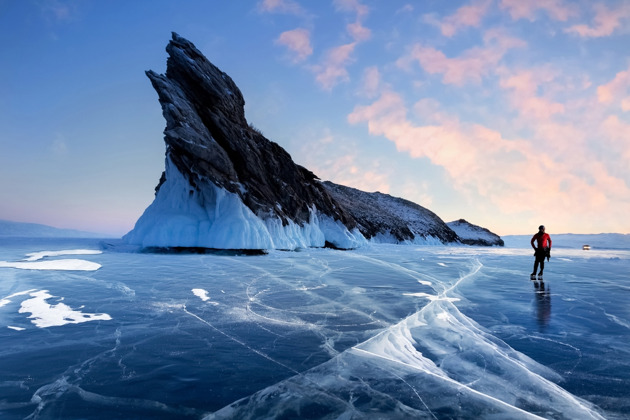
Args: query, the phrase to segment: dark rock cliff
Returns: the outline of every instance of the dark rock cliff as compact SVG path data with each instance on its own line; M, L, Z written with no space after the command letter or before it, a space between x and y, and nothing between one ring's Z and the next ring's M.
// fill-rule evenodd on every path
M244 99L239 89L229 76L208 61L191 42L174 33L166 49L169 54L166 75L159 75L150 70L147 74L159 96L167 126L164 132L167 149L166 153L181 173L185 175L194 187L199 180L207 179L227 190L240 196L245 205L261 217L279 217L284 222L291 220L299 224L309 221L310 209L315 205L320 212L340 221L351 230L357 223L341 208L337 207L327 192L316 179L313 173L294 163L290 156L283 148L267 139L259 132L248 125L244 113Z
M325 186L331 194L341 205L345 207L358 223L360 232L368 239L379 239L399 242L430 239L434 238L445 243L458 241L458 237L436 214L425 208L410 201L378 192L370 193L325 181Z

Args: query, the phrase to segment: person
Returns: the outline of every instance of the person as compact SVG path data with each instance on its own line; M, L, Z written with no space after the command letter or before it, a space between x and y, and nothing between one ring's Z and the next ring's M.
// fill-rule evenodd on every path
M545 233L545 226L540 224L538 233L533 236L531 240L531 245L535 252L535 256L534 269L530 276L534 279L539 266L540 266L540 270L537 277L542 278L544 269L544 261L546 257L549 261L552 242L549 234Z

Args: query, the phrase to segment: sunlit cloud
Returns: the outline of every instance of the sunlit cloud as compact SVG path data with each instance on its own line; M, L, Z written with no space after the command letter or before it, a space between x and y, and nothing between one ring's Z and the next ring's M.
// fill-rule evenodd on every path
M499 5L501 9L506 10L513 20L525 19L534 21L538 12L543 10L551 18L558 21L566 21L570 18L577 16L578 12L576 5L564 0L501 0Z
M294 62L300 62L305 60L314 52L310 42L310 32L307 30L302 28L298 28L293 30L283 32L275 41L276 44L285 46L292 53Z
M346 82L350 80L347 69L348 65L355 61L352 55L356 46L360 43L369 39L371 35L371 31L362 25L362 21L369 12L369 8L361 3L357 0L335 0L334 3L339 11L356 13L356 22L347 25L346 29L348 34L353 38L353 42L334 47L327 51L323 60L320 64L310 67L316 75L316 81L326 90L331 90L336 85L341 82Z
M330 90L339 83L349 80L349 74L346 67L353 61L352 54L357 43L352 43L333 48L327 52L322 64L311 67L316 74L316 81L326 90Z
M630 125L622 121L615 115L610 115L602 124L603 137L608 140L605 145L605 149L608 154L614 156L614 159L607 159L619 175L625 175L627 187L630 187L630 174L628 170L630 167Z
M396 62L400 68L409 68L411 62L417 62L428 74L441 74L443 83L461 86L467 83L473 83L480 84L483 79L495 71L503 57L510 49L523 47L527 45L521 40L505 35L502 31L493 30L486 32L484 39L484 46L471 48L457 57L449 58L441 51L433 47L418 44L414 45L409 54Z
M361 19L366 16L369 12L369 8L365 5L361 4L358 0L334 0L334 4L338 10L353 12L357 14L357 18Z
M628 70L622 71L616 74L615 78L607 84L602 85L597 88L597 94L599 102L605 104L609 104L615 101L619 101L622 109L625 111L630 111L630 67Z
M355 41L359 42L368 40L371 36L371 30L363 26L361 22L357 21L358 22L351 23L347 25L347 31Z
M303 15L307 13L298 2L291 0L264 0L258 3L258 7L261 12L272 13L278 13L296 15Z
M563 104L541 96L538 93L542 84L552 82L555 76L554 72L550 70L542 68L534 69L522 70L506 75L500 80L500 86L509 91L510 101L512 105L522 116L539 121L551 118L556 114L564 113L565 109Z
M480 124L462 122L455 116L440 110L437 102L423 100L413 107L431 124L423 125L415 124L409 116L402 95L389 90L383 92L379 98L369 105L357 106L347 119L352 124L366 123L370 135L381 136L394 143L398 151L414 158L426 158L446 171L454 188L467 195L479 195L505 214L518 214L524 212L539 213L541 208L547 208L545 219L560 226L569 223L584 223L581 218L609 214L621 221L621 210L609 207L613 202L630 204L630 190L628 184L618 176L609 172L607 165L587 154L585 146L587 133L581 133L582 127L551 122L544 123L536 132L534 139L507 139L498 131ZM630 127L614 118L606 121L606 129L616 131L620 150L628 150L624 135L630 134ZM513 82L531 94L530 88L538 84L522 71ZM543 119L541 114L536 112L528 117ZM628 153L624 155L626 166Z
M582 37L592 38L609 36L613 34L617 29L622 28L624 23L627 24L630 19L630 5L625 3L615 9L610 9L604 4L594 4L595 14L592 25L580 24L571 26L565 30L569 33L574 33Z
M304 164L322 180L329 180L333 182L366 191L379 191L383 193L389 193L391 188L389 181L391 168L373 160L368 161L360 160L359 148L354 140L337 136L326 129L323 134L310 141L304 143L302 147L302 153L306 160Z
M360 94L371 98L375 97L379 93L381 86L381 76L379 71L377 67L371 66L364 70L363 81L361 88Z
M454 14L447 17L441 22L440 27L441 31L444 36L451 37L461 30L467 27L480 27L483 17L487 14L488 10L492 3L492 0L475 0L471 4L460 7Z

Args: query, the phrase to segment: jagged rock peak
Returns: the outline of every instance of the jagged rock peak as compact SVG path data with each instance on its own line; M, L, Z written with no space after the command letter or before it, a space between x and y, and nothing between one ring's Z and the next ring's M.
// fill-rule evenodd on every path
M156 189L156 199L128 236L130 241L169 243L179 242L177 246L221 246L235 229L240 233L241 239L229 243L242 244L241 248L264 247L281 247L271 238L280 236L285 246L294 247L293 237L302 235L296 246L330 243L342 247L341 243L353 243L356 222L343 208L338 206L313 173L295 163L284 149L250 126L245 119L243 95L232 79L209 61L191 42L174 33L166 49L169 55L165 74L146 72L158 95L165 120L166 168ZM225 241L216 240L219 223L217 214L231 220L232 226L221 228ZM224 198L239 210L226 208ZM357 231L357 241L366 241ZM323 220L330 229L322 230Z
M196 178L208 179L231 192L239 195L247 206L256 214L279 216L284 222L291 220L299 223L308 222L313 204L323 213L340 220L351 228L355 225L352 218L337 210L326 192L318 183L314 174L293 162L290 156L283 148L267 139L258 131L248 125L244 113L244 100L240 90L229 76L210 63L191 42L173 32L173 37L166 49L169 54L166 75L158 75L153 72L146 72L159 95L167 125L165 132L167 154L181 172L190 176L191 181L196 182Z

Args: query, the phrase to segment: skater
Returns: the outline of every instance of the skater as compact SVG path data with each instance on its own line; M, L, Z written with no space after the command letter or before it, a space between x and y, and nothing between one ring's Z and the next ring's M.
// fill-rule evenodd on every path
M544 269L544 261L546 257L548 261L550 257L550 251L552 243L551 239L549 234L545 233L545 226L541 225L537 234L534 235L531 240L531 245L535 252L535 258L534 269L530 277L535 280L537 270L540 264L540 270L538 273L538 278L542 280L543 273ZM536 242L536 245L533 243Z

